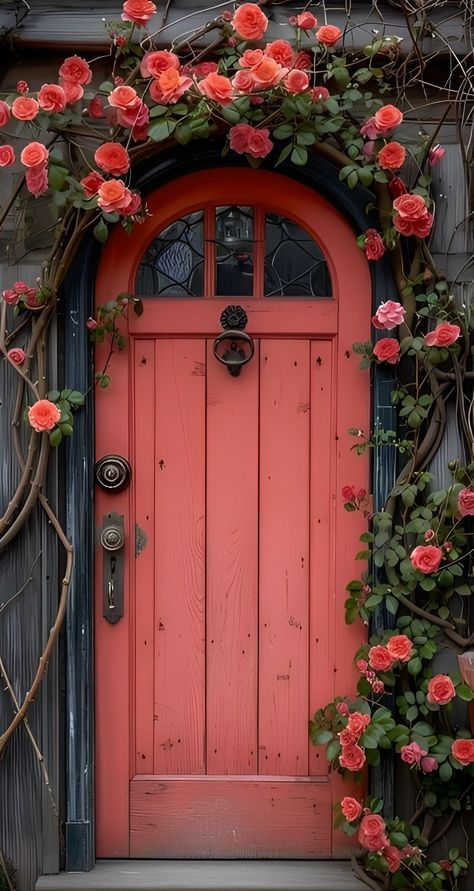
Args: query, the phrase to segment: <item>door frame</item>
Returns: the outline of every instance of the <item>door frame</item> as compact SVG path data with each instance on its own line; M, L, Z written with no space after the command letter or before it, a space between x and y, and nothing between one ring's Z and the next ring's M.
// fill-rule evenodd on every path
M72 474L65 505L68 532L75 546L76 562L66 627L67 689L65 716L67 731L65 795L66 801L65 837L66 841L65 864L67 871L91 870L95 861L94 830L95 795L94 778L94 733L93 568L93 465L94 445L93 406L90 400L77 419L78 434L68 446L65 460ZM65 283L64 290L68 311L65 315L64 348L65 379L71 377L86 389L91 383L90 347L85 322L93 309L94 280L100 257L100 250L91 238L84 243ZM304 169L282 164L279 173L310 186L319 194L325 196L353 228L352 237L367 227L365 209L372 198L371 193L360 185L353 192L339 182L337 169L324 159L315 156ZM220 145L205 143L161 154L136 172L135 184L145 192L197 169L231 166L220 155ZM372 390L372 413L386 427L392 428L394 413L388 397L392 379L392 369L376 368ZM373 457L375 507L382 504L393 480L394 468L388 450L381 448ZM373 307L393 295L393 284L389 265L385 259L372 266ZM378 785L384 788L386 798L392 799L391 767L389 763L379 778ZM351 547L355 540L356 530L351 522L347 534ZM349 350L354 336L352 329L347 336ZM353 416L348 418L346 427L357 423ZM361 467L359 462L354 470L361 479ZM84 448L88 459L84 462Z

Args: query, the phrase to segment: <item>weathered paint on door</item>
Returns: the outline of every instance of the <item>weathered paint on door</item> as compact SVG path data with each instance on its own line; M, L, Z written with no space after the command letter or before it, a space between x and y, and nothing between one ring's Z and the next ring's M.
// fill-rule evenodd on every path
M110 389L97 395L97 456L116 452L131 460L132 487L115 495L97 492L97 524L111 510L124 514L127 533L124 619L111 627L102 617L102 560L97 560L97 855L111 857L256 857L305 858L338 856L346 850L331 830L331 808L339 793L339 780L328 775L324 757L308 743L308 720L316 707L350 687L352 630L343 625L344 584L351 577L354 525L349 526L338 493L344 482L364 483L365 467L352 455L346 428L368 422L368 382L349 353L352 340L366 338L370 311L370 278L350 228L327 203L308 189L275 173L237 169L187 176L158 190L148 201L153 215L130 236L115 231L105 250L97 285L98 303L126 289L133 292L137 267L152 237L172 220L203 207L208 218L216 205L262 205L299 223L320 243L330 270L333 292L331 299L264 298L259 280L262 259L263 223L255 227L254 296L216 298L213 263L205 261L203 299L147 298L144 315L130 319L128 351L112 356ZM255 340L255 355L238 378L232 378L211 351L222 309L231 302L243 305L250 319L246 330ZM212 241L205 252L212 262Z

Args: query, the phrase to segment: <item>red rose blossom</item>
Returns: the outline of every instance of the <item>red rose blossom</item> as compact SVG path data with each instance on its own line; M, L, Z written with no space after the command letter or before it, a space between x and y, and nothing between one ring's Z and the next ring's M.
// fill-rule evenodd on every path
M379 362L386 362L389 364L395 364L399 360L400 352L400 343L394 338L383 338L375 344L373 352Z
M460 326L446 322L442 322L431 332L426 335L425 336L424 340L427 346L446 347L451 345L460 337Z
M385 254L385 248L382 237L377 230L373 228L366 229L364 248L368 260L377 260Z
M140 25L145 25L156 11L156 5L150 0L126 0L123 4L123 11L121 17L123 21L130 21Z
M424 574L432 574L438 570L442 559L443 553L441 549L437 547L429 545L425 546L420 545L413 550L410 556L410 560L414 568L420 571Z

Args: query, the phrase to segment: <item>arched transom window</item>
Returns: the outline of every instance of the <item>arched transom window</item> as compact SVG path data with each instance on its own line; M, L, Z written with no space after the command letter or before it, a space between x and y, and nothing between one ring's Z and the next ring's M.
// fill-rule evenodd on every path
M172 221L153 239L139 265L135 287L135 292L145 297L168 298L176 297L193 298L245 297L258 299L283 297L311 299L332 297L332 289L328 265L321 249L310 233L293 220L258 205L215 205L194 211Z

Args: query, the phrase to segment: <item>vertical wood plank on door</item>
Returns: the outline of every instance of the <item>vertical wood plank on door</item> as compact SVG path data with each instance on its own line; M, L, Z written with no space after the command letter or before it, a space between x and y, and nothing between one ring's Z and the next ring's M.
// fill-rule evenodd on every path
M260 540L259 627L259 773L274 775L306 775L308 768L308 722L309 552L309 436L310 404L309 341L269 340L261 342L260 383L261 418L260 423Z
M257 647L258 542L258 345L253 358L238 378L232 378L224 367L214 358L211 341L208 346L207 447L207 768L208 774L255 774L257 762Z
M153 773L154 759L154 610L155 584L154 549L155 431L155 339L134 340L134 367L133 371L134 393L133 409L134 413L133 436L135 517L137 528L137 537L143 538L144 546L135 556L135 687L135 774Z
M334 626L334 563L335 559L334 528L335 418L335 394L332 388L333 372L333 345L331 341L312 341L311 346L311 458L310 471L311 479L310 540L311 544L310 573L310 716L334 697L334 641L336 630ZM308 738L310 774L326 776L327 772L327 762L323 749L313 746Z
M156 341L155 549L155 698L154 709L155 731L155 774L199 774L204 772L205 668L204 638L205 632L204 548L205 542L205 341L196 339Z

